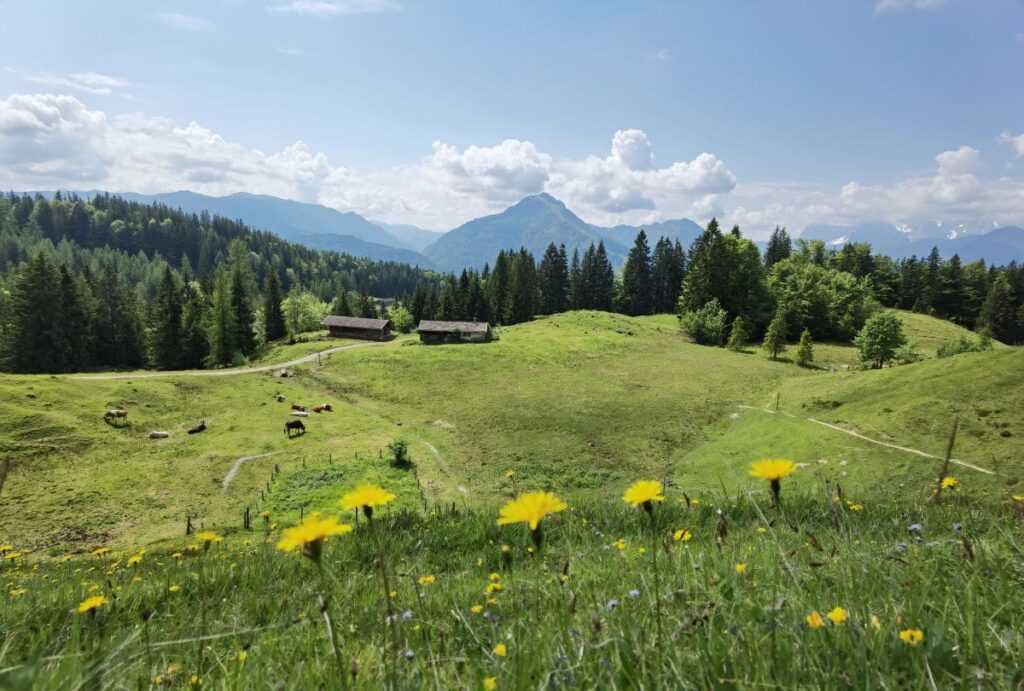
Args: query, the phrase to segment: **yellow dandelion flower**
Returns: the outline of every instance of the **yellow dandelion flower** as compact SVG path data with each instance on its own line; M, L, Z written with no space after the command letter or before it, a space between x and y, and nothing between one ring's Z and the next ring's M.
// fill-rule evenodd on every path
M102 556L110 552L110 548L106 547L101 547L92 551L92 556Z
M4 560L13 560L18 558L22 556L21 552L14 551L10 551L4 555Z
M483 605L478 604L471 606L470 611L475 614L479 614L483 612L485 610L484 609Z
M876 630L880 630L882 626L881 619L876 615L872 615L870 619L870 625Z
M805 619L809 627L813 629L819 629L825 625L824 620L821 615L817 610L813 610Z
M488 677L483 680L483 686L486 691L493 691L498 688L498 682L496 677Z
M15 588L9 591L9 596L14 597L18 597L22 596L28 591L23 587L18 587L20 588Z
M499 601L495 598L491 597L486 600L487 604L493 605L497 605Z
M684 529L679 529L674 532L673 536L676 541L688 541L692 539L692 535L691 531Z
M183 555L182 554L181 552L176 552L171 555L172 558L177 559L181 559Z
M181 588L180 586L175 584L168 587L169 592L174 593L180 592Z
M344 495L341 500L342 508L347 511L362 508L367 517L372 517L372 512L375 507L386 505L395 499L395 495L378 486L370 484L361 484L354 490Z
M126 563L129 566L133 566L140 563L143 558L141 555L134 555L128 559Z
M495 581L500 580L500 574L496 572L493 572L489 574L488 579L491 581Z
M277 545L278 549L286 552L301 549L302 554L314 561L319 561L324 540L335 535L342 535L352 531L352 526L347 524L341 524L336 517L322 517L317 514L311 514L298 526L285 529L282 533L282 537Z
M750 468L750 475L754 477L771 481L778 481L792 474L796 470L796 466L793 461L786 459L768 459L754 463Z
M901 640L908 644L916 646L922 642L924 638L924 632L919 629L907 629L900 632L899 636Z
M835 626L840 626L849 619L849 615L848 611L841 607L837 606L830 611L826 616Z
M740 575L746 574L747 567L745 563L736 563L734 567L736 573Z
M195 536L199 543L204 549L208 549L211 544L221 542L223 538L213 531L202 531L195 534Z
M239 662L244 662L247 657L247 651L241 649L235 656L235 660Z
M499 643L494 647L492 652L496 655L500 657L505 657L507 654L507 646L503 643Z
M661 482L648 480L644 480L636 482L628 488L622 496L622 500L636 507L643 506L647 511L651 510L652 502L663 502L665 498L663 495L664 488Z
M490 595L503 589L501 584L496 582L492 582L487 585L484 592L488 595Z
M852 503L848 505L848 507L851 511L860 511L864 509L863 505L855 503Z
M78 605L77 610L80 613L84 613L93 611L109 603L109 601L107 597L101 595L90 597L84 600Z
M434 575L426 575L419 578L418 581L419 585L424 586L429 585L434 583L436 579Z
M940 485L942 489L948 489L956 486L958 482L956 478L951 476L945 476L941 481Z
M532 531L537 531L543 518L548 515L562 511L568 508L567 504L550 492L538 491L522 495L507 503L501 510L497 525L505 525L519 523L526 523Z
M627 547L627 542L623 539L618 539L614 544L617 550L624 551Z
M760 526L756 528L756 532L759 534L763 534L767 533L767 528L763 527L764 526Z
M570 576L567 574L562 574L558 577L562 583L566 583L570 580Z
M506 478L510 479L514 478L516 474L515 471L510 469L506 471L505 476L506 474Z
M7 545L0 545L0 554L2 554L8 552L15 550L14 549L13 545L9 544L5 544Z

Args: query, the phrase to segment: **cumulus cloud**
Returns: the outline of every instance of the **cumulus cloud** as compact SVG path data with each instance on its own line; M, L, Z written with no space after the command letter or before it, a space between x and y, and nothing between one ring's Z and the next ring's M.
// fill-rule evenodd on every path
M158 20L163 23L174 28L194 32L199 32L206 31L213 28L213 24L209 21L201 17L185 14L173 12L163 12L157 15Z
M400 9L400 5L393 0L290 0L270 7L274 11L319 16L340 16L395 11Z
M936 9L945 4L945 0L877 0L874 10L876 14L912 9L919 10L929 10Z
M935 157L940 175L947 175L967 173L971 172L977 168L981 160L980 152L969 146L962 146L958 149L942 152Z
M1013 135L1008 131L1004 131L999 138L1000 142L1008 145L1014 152L1017 157L1024 156L1024 133Z
M185 188L216 196L241 191L274 195L356 211L372 219L447 229L478 216L499 212L524 196L544 191L556 196L587 221L600 224L645 223L686 216L703 223L716 215L726 226L738 223L750 237L764 237L777 223L798 231L811 222L841 224L880 220L904 224L923 218L976 227L994 222L1024 224L1024 181L1017 179L984 180L976 177L982 155L970 145L936 155L934 172L883 185L854 181L833 189L806 183L739 183L724 161L711 153L701 153L690 160L659 164L650 137L642 130L620 129L611 137L607 154L560 160L526 140L508 139L494 145L457 146L438 141L416 162L381 170L359 171L328 160L327 156L301 141L270 154L230 140L201 124L139 114L110 117L70 95L15 94L0 102L0 189L100 189L154 193ZM1000 139L1024 156L1024 136L1005 133Z

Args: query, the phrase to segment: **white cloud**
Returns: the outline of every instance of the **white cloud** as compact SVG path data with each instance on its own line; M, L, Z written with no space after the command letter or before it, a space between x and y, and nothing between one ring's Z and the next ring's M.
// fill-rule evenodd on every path
M98 95L110 95L116 90L125 89L132 85L127 80L94 72L78 72L67 75L39 74L25 77L28 81L43 85L67 88Z
M1011 135L1009 131L1005 131L999 136L999 141L1011 147L1017 157L1024 156L1024 133L1016 135Z
M395 11L400 9L400 5L393 0L289 0L271 7L273 11L320 16L342 16Z
M213 28L213 24L209 21L201 17L173 12L164 12L157 15L158 20L167 25L178 29L195 32L200 32L209 30Z
M942 152L935 157L940 175L967 173L971 172L977 168L981 161L980 151L968 146L962 146L958 149Z
M1024 181L1017 179L982 180L976 176L981 154L969 145L937 154L934 172L881 185L854 180L835 189L804 183L741 183L720 158L705 152L690 160L659 164L649 137L641 130L621 130L612 135L607 155L561 160L526 140L509 139L492 146L457 147L440 141L419 161L382 170L360 171L339 165L301 141L271 154L228 140L202 125L140 114L110 117L69 95L15 94L0 102L0 189L100 189L154 193L187 188L204 194L221 195L241 191L269 194L356 211L372 219L448 229L477 216L498 212L524 196L544 191L554 195L587 221L600 224L643 223L687 216L703 224L714 214L728 227L738 223L749 237L762 238L778 223L798 232L810 223L846 224L877 220L911 225L923 218L972 229L998 222L1024 224ZM1004 133L1002 140L1024 153L1024 137Z
M309 51L303 49L291 48L274 48L275 52L284 55L292 57L307 57L310 55Z
M664 62L669 61L673 56L672 51L667 48L662 48L656 52L654 56L657 61Z
M930 10L938 8L945 4L945 0L877 0L874 10L876 14L910 9L923 10Z

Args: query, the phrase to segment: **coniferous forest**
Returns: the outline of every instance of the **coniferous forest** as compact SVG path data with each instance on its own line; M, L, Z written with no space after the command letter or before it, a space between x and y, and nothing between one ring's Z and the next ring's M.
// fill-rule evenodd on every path
M942 317L1007 343L1024 342L1024 271L1018 266L990 267L981 261L963 264L956 255L944 260L935 249L924 258L893 259L872 253L870 245L854 243L832 250L820 241L794 243L784 229L776 228L763 252L736 227L723 233L714 219L689 248L663 237L653 243L642 230L618 275L602 243L569 254L564 246L550 245L539 260L527 249L502 250L491 265L444 275L398 263L372 261L305 248L222 217L184 213L159 205L145 205L104 194L88 200L59 192L53 199L12 193L0 198L0 363L6 372L44 373L109 368L185 369L239 364L256 355L264 344L316 329L324 315L382 316L375 297L397 297L400 303L390 311L398 329L406 332L422 319L475 320L507 325L528 321L539 315L581 309L616 311L633 316L677 312L684 330L699 343L734 346L761 337L775 319L779 339L794 341L806 332L816 340L851 341L874 311L888 306Z

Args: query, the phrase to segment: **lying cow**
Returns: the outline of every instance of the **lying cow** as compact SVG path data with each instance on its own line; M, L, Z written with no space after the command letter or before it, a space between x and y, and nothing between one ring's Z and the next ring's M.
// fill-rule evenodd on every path
M292 404L290 408L294 411L301 412L308 412L308 411L307 407L300 405L296 404Z
M332 406L328 403L323 403L314 407L313 409L315 413L328 412L332 412Z
M285 423L284 431L290 439L292 436L292 431L294 431L298 434L304 434L306 429L305 426L301 420L290 420Z
M187 431L188 435L200 433L207 429L204 419L196 426L191 428Z
M162 439L169 438L170 434L165 431L151 431L148 435L150 439Z
M103 416L105 421L111 422L119 419L125 422L127 421L128 411L123 409L112 409L106 411Z

